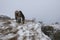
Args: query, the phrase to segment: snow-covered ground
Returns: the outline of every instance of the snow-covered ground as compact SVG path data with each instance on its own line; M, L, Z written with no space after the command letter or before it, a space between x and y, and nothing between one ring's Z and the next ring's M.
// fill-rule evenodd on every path
M55 25L50 25L55 29L60 30L60 25L58 24L53 24Z
M60 30L60 24L49 24L51 25L44 24L44 26L52 26L54 29L59 30Z
M52 40L50 38L41 31L41 24L37 22L28 22L22 25L23 24L17 24L13 22L12 21L12 25L15 26L17 25L17 29L19 30L17 34L19 34L18 40L34 40L32 39L37 40Z
M19 36L17 40L51 40L51 39L41 31L41 24L37 22L28 22L24 24L17 24L15 21L11 21L11 20L10 21L11 21L11 24L9 24L10 26L15 27L16 29L18 29L18 32L17 33ZM0 25L2 25L2 22L0 22ZM11 36L12 37L12 35ZM0 37L0 38L2 38ZM1 36L1 35L0 35ZM3 39L4 39L4 38Z

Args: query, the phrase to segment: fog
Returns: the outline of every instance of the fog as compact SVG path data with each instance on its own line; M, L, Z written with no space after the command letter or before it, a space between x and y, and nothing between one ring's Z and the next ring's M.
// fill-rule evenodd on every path
M60 22L60 0L0 0L0 15L6 15L12 18L14 18L14 14L15 10L21 10L25 16L27 20L28 19L35 18L39 21L43 21L43 22L47 23Z

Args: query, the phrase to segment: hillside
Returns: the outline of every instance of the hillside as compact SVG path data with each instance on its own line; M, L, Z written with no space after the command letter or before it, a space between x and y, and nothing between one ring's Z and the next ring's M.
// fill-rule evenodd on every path
M27 22L24 24L19 24L14 21L16 20L10 20L6 21L5 22L3 21L1 22L0 20L0 40L52 40L50 38L41 31L41 24L37 22Z

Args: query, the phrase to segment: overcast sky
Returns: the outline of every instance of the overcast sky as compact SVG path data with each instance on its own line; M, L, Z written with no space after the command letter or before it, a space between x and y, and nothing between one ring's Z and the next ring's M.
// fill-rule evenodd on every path
M27 18L25 19L36 18L38 20L42 21L46 23L50 23L58 21L59 23L60 21L60 0L0 0L0 15L3 14L11 17L14 18L14 14L15 10L21 10L25 16Z

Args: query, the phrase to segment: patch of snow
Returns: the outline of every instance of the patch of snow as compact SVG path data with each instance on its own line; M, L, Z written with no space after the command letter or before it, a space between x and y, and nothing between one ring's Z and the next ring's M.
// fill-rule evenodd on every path
M14 30L15 28L18 29L19 31L16 33L19 34L18 40L52 40L46 35L41 31L41 24L37 22L28 22L22 25L22 24L17 24L15 20L13 21L11 20L11 24L9 26L12 26ZM9 37L13 37L13 35L15 36L14 34L8 34L7 36L4 36L4 38L2 39L7 40L6 38L8 38L8 35ZM0 23L0 25L3 25ZM3 35L0 35L0 36L3 36ZM11 36L10 36L11 35ZM1 38L1 37L0 37ZM6 37L6 38L5 37Z
M54 24L56 25L50 25L55 28L54 29L60 30L60 25L58 25Z
M19 26L18 27L19 31L18 32L19 36L18 40L23 40L25 38L27 40L34 40L32 39L39 40L52 40L41 31L41 27L40 23L30 23L29 21L29 23Z

